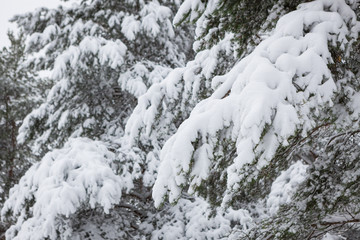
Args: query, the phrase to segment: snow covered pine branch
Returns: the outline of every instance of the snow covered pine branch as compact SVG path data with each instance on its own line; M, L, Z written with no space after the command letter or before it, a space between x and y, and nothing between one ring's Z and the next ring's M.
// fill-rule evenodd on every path
M25 118L17 140L32 147L34 159L42 159L32 166L12 189L1 213L10 226L6 233L7 239L289 239L340 239L360 233L358 229L360 164L360 123L359 42L358 2L354 0L318 0L312 1L290 0L246 1L199 0L171 1L89 0L67 9L45 10L14 18L28 35L28 67L35 66L35 70L52 70L55 83L44 103ZM178 28L173 28L170 19L179 8L174 21ZM195 36L191 35L194 24Z
M274 157L278 148L289 145L289 139L299 131L303 137L318 124L322 109L333 105L333 99L338 89L328 65L335 61L331 55L330 48L338 47L348 56L353 42L357 39L359 27L354 11L342 0L331 1L327 0L320 0L300 5L298 9L282 17L278 22L271 36L259 44L251 54L243 59L225 75L215 77L212 82L216 90L211 96L198 104L193 110L189 118L183 122L176 133L166 143L161 152L161 161L153 191L156 206L160 206L168 195L170 203L174 203L179 199L184 188L191 194L208 197L215 191L217 200L224 208L232 201L243 187L257 177L261 171L274 161ZM224 151L231 143L235 149L234 154L223 156ZM213 175L218 176L218 181L226 185L211 185Z

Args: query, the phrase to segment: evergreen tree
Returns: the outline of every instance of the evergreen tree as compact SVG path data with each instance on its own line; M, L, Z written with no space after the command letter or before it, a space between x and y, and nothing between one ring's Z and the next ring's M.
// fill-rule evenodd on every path
M16 139L17 133L23 119L41 100L41 95L38 95L38 90L41 86L38 78L31 69L27 69L24 65L25 58L24 49L24 36L21 32L18 37L9 31L8 36L11 45L0 52L0 90L1 94L0 105L0 207L2 207L10 188L16 183L31 164L31 159L29 153L29 149L25 146L21 146L17 144ZM2 223L0 232L4 232Z
M227 33L233 33L232 42L237 43L237 53L239 57L244 57L262 40L268 36L268 32L274 28L277 21L281 16L288 12L295 10L299 3L304 2L300 0L261 0L231 0L227 1L217 0L213 1L189 0L185 0L180 9L174 21L177 26L184 22L190 22L196 25L197 43L193 46L197 49L207 49L215 45L224 38Z
M34 153L41 156L55 147L62 147L69 137L85 136L95 139L100 139L119 136L123 130L124 124L135 105L138 97L144 93L150 85L161 80L172 68L184 65L186 58L191 52L186 50L191 46L188 40L191 36L185 27L176 31L181 33L175 39L175 31L171 25L172 11L177 5L170 2L163 6L157 1L83 1L79 4L67 9L60 8L52 10L46 9L39 9L35 12L13 18L29 37L27 44L27 52L30 56L29 64L40 70L52 69L52 77L56 83L49 94L46 102L26 118L19 134L19 142L30 142L34 147Z
M39 71L50 70L55 83L49 93L45 102L26 117L19 131L18 142L31 146L35 156L42 160L32 166L13 189L2 211L2 216L14 225L5 233L8 239L79 238L131 239L152 233L140 225L151 211L155 211L151 199L150 186L143 184L142 176L134 173L139 169L129 169L127 164L132 158L132 151L116 151L121 143L116 140L122 135L125 122L136 104L138 98L153 84L162 80L173 68L183 66L191 53L191 31L185 27L174 30L171 21L178 3L171 1L94 1L81 1L68 9L60 8L54 10L40 9L33 13L13 18L28 36L26 51L29 56L28 65Z
M297 10L282 16L289 6L286 1L270 4L271 14L264 18L260 15L265 27L275 25L270 22L279 19L274 30L251 29L245 24L230 21L214 26L208 18L213 18L212 12L231 18L239 17L222 11L230 1L185 1L174 20L186 18L196 22L199 49L218 46L220 42L215 36L227 36L229 30L236 29L234 35L255 30L265 34L262 42L252 50L251 44L246 52L242 46L236 50L245 57L223 76L212 76L210 80L214 90L211 96L197 104L186 119L162 148L160 156L162 162L158 169L158 175L153 191L156 206L166 203L167 199L172 203L183 202L182 197L195 196L194 202L198 202L197 196L204 199L212 206L215 215L224 213L217 208L248 212L242 218L247 223L250 215L255 228L237 224L233 231L226 231L217 237L247 237L259 239L270 238L282 239L331 236L329 226L338 227L337 231L345 236L351 234L346 231L350 224L357 223L358 204L353 204L357 196L354 184L357 180L357 173L349 171L350 179L341 177L355 165L359 158L356 150L359 113L358 104L357 58L354 54L359 28L356 1L316 1L300 5ZM351 156L352 160L339 167L335 160L344 147L338 145L334 148L324 148L324 139L330 140L336 135L350 137L347 143L352 145L352 154L339 155L342 160ZM142 107L142 115L147 117L144 124L153 123L146 115L153 107L164 103L152 102L151 106ZM270 225L281 205L288 205L277 218L278 225ZM311 136L324 127L328 127L330 133L315 138ZM246 1L238 1L239 7L252 10ZM162 84L170 88L173 78L168 77ZM190 225L193 215L187 212L184 217ZM163 232L168 232L171 227L165 223ZM335 221L333 215L344 217L341 221ZM317 181L324 181L330 175L328 182L313 184ZM336 189L336 199L329 194ZM227 25L240 24L235 28L228 28ZM300 209L305 213L293 217ZM206 226L199 231L209 232ZM158 116L156 109L151 116ZM322 198L323 203L316 203ZM336 166L337 171L330 170ZM185 231L182 235L190 234ZM320 177L319 172L325 175Z
M0 176L1 190L2 194L0 198L0 202L2 203L11 186L20 178L22 173L27 168L26 166L30 164L25 146L19 146L16 141L18 129L23 119L31 110L37 104L41 101L41 96L37 96L37 89L40 88L39 81L33 72L24 66L25 57L24 52L24 35L20 34L17 38L11 31L8 35L10 42L10 46L3 49L0 53L0 88L1 96L0 119L0 140L1 172Z
M173 21L179 27L175 32L169 22L178 6L177 1L127 1L85 0L69 9L45 10L14 18L29 35L27 52L30 56L29 65L39 70L52 69L56 83L42 106L27 116L20 130L19 141L30 144L42 160L32 166L12 191L2 210L2 219L14 220L6 235L10 239L67 239L141 239L352 239L359 234L359 119L360 115L358 34L360 30L358 0L272 1L184 0ZM191 43L185 23L195 24L194 60L188 47Z

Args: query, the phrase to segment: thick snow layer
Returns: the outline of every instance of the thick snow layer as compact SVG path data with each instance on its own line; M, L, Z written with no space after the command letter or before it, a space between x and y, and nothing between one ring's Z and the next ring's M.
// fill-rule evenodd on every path
M59 56L56 59L53 71L52 77L55 79L62 79L67 71L66 71L69 67L75 68L79 65L83 64L81 62L86 54L92 54L98 56L99 62L104 65L107 64L113 68L116 68L122 65L127 52L127 48L120 40L112 41L107 40L103 38L97 37L86 37L80 42L79 46L71 46ZM52 98L51 94L49 97Z
M290 203L291 199L297 188L299 184L303 182L307 175L306 170L309 165L305 165L299 161L294 164L290 166L287 170L282 172L279 177L278 176L272 185L270 195L269 193L268 198L266 204L269 211L270 215L274 215L282 204Z
M260 169L269 163L280 145L288 145L287 139L301 128L303 137L315 124L313 118L318 112L312 110L327 105L332 105L332 98L337 89L327 64L332 63L329 45L338 46L344 50L349 43L349 39L356 39L359 28L355 13L343 0L321 0L313 2L302 4L297 11L291 12L280 19L272 35L256 47L252 54L241 60L227 75L215 77L213 81L221 83L211 97L197 104L188 119L182 123L177 132L167 141L162 150L158 177L153 189L153 195L156 207L160 205L166 194L171 202L175 202L179 197L183 186L189 184L187 176L196 179L190 183L190 190L196 188L200 180L207 177L211 169L212 155L218 139L217 133L221 130L227 129L230 139L236 143L237 154L232 163L227 169L227 184L223 204L227 203L239 187L238 183L243 179L244 175L243 167L258 158L256 168ZM194 148L193 142L199 142L198 150Z
M66 224L64 220L81 208L94 208L100 205L107 214L114 204L118 203L121 197L122 190L130 186L119 176L113 172L111 165L115 158L115 154L109 151L104 143L84 138L76 138L68 141L62 149L55 150L46 154L40 162L31 167L21 179L19 183L10 190L10 197L5 203L1 213L3 219L8 212L18 217L17 223L9 229L6 234L8 239L41 239L45 238L54 239L58 239L57 231L61 231L62 224ZM30 202L34 204L26 211L30 211L30 216L28 219L24 206ZM62 233L66 235L72 233Z
M211 209L209 204L201 198L197 198L193 200L182 199L174 206L169 209L171 218L159 219L158 223L160 227L152 231L152 239L194 239L198 240L205 239L240 239L240 231L243 234L253 227L254 223L248 211L241 209L237 210L229 209L225 210L221 208ZM236 230L231 224L235 222L238 224ZM147 227L144 224L143 227Z
M182 115L187 113L200 101L198 93L201 89L203 84L208 84L204 87L209 91L213 91L217 86L210 86L211 79L218 66L221 66L221 55L225 53L228 56L233 56L231 45L231 35L229 34L217 45L210 49L198 53L193 61L188 62L186 66L181 68L177 68L168 73L169 69L156 67L150 74L144 64L139 63L121 76L119 81L131 92L136 95L144 92L130 90L133 84L141 84L140 76L147 77L153 83L144 95L140 96L136 107L127 122L125 129L125 134L121 141L122 151L129 152L137 146L138 142L145 145L150 145L153 149L146 158L146 163L144 183L148 186L152 186L157 175L157 170L159 163L159 153L164 141L168 139L176 130L174 123L177 119L183 117ZM134 156L131 163L135 166L143 163L144 159L139 159L138 155L136 151L131 154L126 154ZM135 171L134 178L138 177L139 173ZM168 75L163 79L158 77ZM140 168L131 167L131 168L140 170Z
M323 240L341 240L346 239L346 238L339 236L328 233L326 233L322 239Z
M118 80L119 85L123 89L134 95L135 97L139 97L144 94L145 94L148 89L148 86L159 82L166 77L171 70L171 68L162 66L156 65L150 62L138 62L133 66L125 72L121 74Z
M174 33L173 28L169 19L172 14L171 10L167 7L159 5L158 1L152 1L145 5L140 12L140 19L133 15L128 15L124 17L120 27L122 27L121 31L129 41L135 40L136 34L142 31L148 36L157 37L161 32L161 27L159 23L165 22L168 27L167 32L169 37L174 37ZM110 21L109 26L114 25L114 21Z
M122 28L121 30L122 32L128 40L134 40L136 35L140 30L140 28L141 22L136 19L135 16L131 15L127 16L125 16L121 24Z

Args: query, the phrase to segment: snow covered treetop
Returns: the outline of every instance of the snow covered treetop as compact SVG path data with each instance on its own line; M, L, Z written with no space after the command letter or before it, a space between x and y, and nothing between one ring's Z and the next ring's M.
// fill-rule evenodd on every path
M287 145L290 137L299 132L304 136L314 127L322 107L331 106L334 94L337 90L336 85L328 66L333 60L329 48L337 47L345 51L350 49L352 42L358 37L359 25L356 16L350 5L343 0L320 0L301 4L298 9L280 18L271 36L259 44L252 53L237 64L226 75L215 77L212 82L217 89L209 98L196 105L189 118L182 123L177 132L166 143L162 150L158 177L153 190L155 205L159 206L167 196L170 202L175 202L185 187L190 195L195 193L207 197L216 192L214 203L227 205L241 187L241 183L249 183L255 178L261 169L270 164L278 148ZM221 153L229 153L226 157ZM211 176L217 176L216 180Z
M12 19L28 34L27 51L33 54L33 62L40 68L48 68L53 66L53 61L48 62L49 58L53 59L71 46L88 46L89 41L85 38L90 38L94 40L101 39L97 44L101 44L105 41L121 42L120 45L124 43L135 59L150 58L150 52L159 62L168 61L181 61L184 57L182 53L175 53L176 45L171 50L171 45L168 41L174 37L175 31L171 23L173 13L171 9L177 4L167 0L162 6L158 1L122 1L120 2L112 0L94 0L90 1L83 1L79 4L75 3L69 8L60 7L56 9L39 8L34 12L23 15L16 16ZM161 57L158 56L166 50L169 56ZM180 54L175 56L171 54Z

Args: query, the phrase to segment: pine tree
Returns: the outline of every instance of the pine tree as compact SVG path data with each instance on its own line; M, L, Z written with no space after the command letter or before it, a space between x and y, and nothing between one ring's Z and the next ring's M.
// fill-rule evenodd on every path
M39 70L52 69L56 83L44 104L28 116L20 130L19 141L29 143L42 160L32 166L12 191L2 210L2 219L14 220L6 235L10 239L59 239L73 238L108 239L330 239L354 238L359 232L359 125L360 109L358 63L359 4L357 0L273 1L221 1L184 0L174 18L178 29L174 31L169 21L179 5L170 1L123 1L121 5L114 1L84 1L70 9L42 10L15 19L30 36L28 41L29 65ZM195 25L194 59L190 61L188 28L185 22Z
M319 238L333 234L331 226L337 227L338 234L348 235L347 228L358 221L357 188L353 186L357 179L357 173L349 171L357 164L359 157L357 153L358 111L358 84L356 72L357 58L351 54L358 37L357 1L319 1L301 4L297 10L281 17L287 6L285 1L268 7L276 16L260 17L260 22L265 20L265 26L272 26L268 21L279 19L274 30L252 29L240 22L237 27L228 27L238 22L225 20L237 17L228 11L232 1L215 1L203 2L185 1L177 15L191 20L196 22L199 49L217 45L219 41L214 36L226 36L228 30L248 36L254 37L254 31L265 32L268 36L255 48L245 52L240 48L240 56L246 56L224 75L211 77L212 86L216 86L212 95L196 105L187 119L183 121L176 132L163 146L160 154L161 162L153 191L156 207L168 200L172 203L180 202L183 197L189 195L202 198L212 205L216 215L219 207L237 211L242 210L248 213L242 216L245 223L251 216L254 228L238 225L236 229L220 236L247 237L258 239L275 238L280 239ZM213 11L220 16L218 25L212 26ZM247 1L238 1L239 7L246 9ZM338 163L339 159L352 158L346 163ZM346 140L350 148L338 145ZM340 142L334 147L332 137ZM343 217L341 221L334 220L337 215ZM284 209L275 217L281 205ZM191 214L187 214L187 219L192 219ZM345 148L350 154L342 153ZM326 140L332 143L326 147ZM276 218L278 224L272 225ZM331 194L335 190L336 198Z
M184 22L190 22L196 24L197 41L195 45L196 49L207 49L215 45L224 38L227 33L233 33L231 41L237 44L237 53L240 58L245 56L268 35L267 32L273 29L278 19L283 15L288 12L295 10L299 3L304 2L300 0L282 0L278 1L270 0L252 0L242 0L238 1L234 0L227 1L215 0L217 1L186 0L182 5L174 21L178 25Z
M37 155L42 156L49 150L63 145L69 137L86 136L94 139L98 139L121 135L126 119L136 104L137 98L144 93L151 84L160 81L172 68L184 65L186 58L190 35L186 36L186 28L177 30L184 33L175 38L175 32L171 24L172 9L177 5L168 2L168 7L160 5L159 1L126 1L119 3L115 1L82 1L80 5L67 9L60 8L54 10L40 9L33 13L13 18L29 37L27 48L27 52L31 57L28 65L34 65L35 69L42 70L51 69L53 78L56 83L52 89L45 103L26 118L20 130L19 142L31 142Z
M54 239L79 238L132 239L152 233L141 225L151 211L155 211L151 198L151 186L143 184L143 176L135 173L138 169L127 168L128 162L132 160L132 151L117 150L120 144L117 140L122 134L125 122L136 104L138 97L147 91L151 85L162 80L173 68L182 66L191 55L191 31L185 26L174 31L171 21L173 13L177 6L176 1L95 1L86 1L67 9L60 8L53 10L39 9L35 12L13 18L28 36L26 51L29 57L28 65L38 71L50 70L55 83L49 93L45 102L26 117L19 131L18 142L31 146L35 157L41 160L33 165L10 192L10 196L2 210L2 218L13 223L5 235L10 239L41 239L45 238Z
M17 131L27 113L41 101L41 96L37 96L36 89L41 87L39 80L31 69L27 69L24 65L25 58L24 51L24 35L20 33L18 37L9 31L8 35L10 42L10 46L2 50L0 54L1 82L0 90L1 94L1 109L0 113L1 131L1 170L1 184L2 194L0 202L4 202L4 197L8 192L9 188L19 179L22 173L26 168L29 163L26 152L29 150L23 146L19 146L16 141Z
M9 31L8 36L11 45L0 52L0 90L1 94L0 105L0 170L0 207L2 207L4 202L7 197L9 190L20 178L31 163L31 159L29 159L29 149L25 146L21 146L17 144L16 139L18 129L24 117L41 101L41 97L37 94L36 89L41 87L40 82L38 78L31 69L27 69L24 65L25 58L24 51L24 36L21 32L17 37ZM0 227L2 232L4 227L1 223Z

